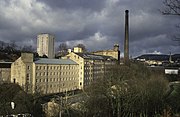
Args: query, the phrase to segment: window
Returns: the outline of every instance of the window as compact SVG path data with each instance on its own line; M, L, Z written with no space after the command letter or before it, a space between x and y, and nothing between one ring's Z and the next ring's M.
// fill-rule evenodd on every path
M14 77L13 82L14 83L16 83L16 79Z
M30 79L30 74L27 74L26 77L27 81L31 80Z
M30 66L27 66L27 69L30 70Z

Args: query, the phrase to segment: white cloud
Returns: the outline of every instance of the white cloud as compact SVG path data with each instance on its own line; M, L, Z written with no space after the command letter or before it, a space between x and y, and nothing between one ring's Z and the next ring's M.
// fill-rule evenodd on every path
M96 32L94 35L89 37L85 39L79 40L70 41L66 41L66 44L71 47L74 46L76 46L78 44L84 44L88 49L89 50L94 50L101 49L105 46L109 47L110 44L112 48L113 47L113 43L109 42L109 37L106 36L99 32Z
M150 53L147 54L159 54L157 55L161 54L163 54L159 51L155 50L154 52Z

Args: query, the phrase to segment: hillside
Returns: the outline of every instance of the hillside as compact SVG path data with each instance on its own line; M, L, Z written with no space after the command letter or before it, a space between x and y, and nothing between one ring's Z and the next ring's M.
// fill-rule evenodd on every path
M146 54L139 56L134 59L139 59L152 60L165 61L169 61L170 55L160 54ZM173 61L180 60L180 54L173 54L175 55L171 55Z

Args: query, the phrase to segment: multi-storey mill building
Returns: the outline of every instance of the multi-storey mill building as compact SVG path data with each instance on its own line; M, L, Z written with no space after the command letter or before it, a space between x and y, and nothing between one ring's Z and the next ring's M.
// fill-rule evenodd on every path
M57 93L62 92L75 90L79 88L79 72L78 67L79 65L75 62L69 59L64 60L62 59L52 59L42 58L34 59L33 54L29 53L22 53L20 58L19 58L14 62L12 63L11 68L11 82L14 82L19 84L26 92L31 93L39 92L45 94Z
M46 55L48 58L54 58L55 56L55 52L54 41L55 39L53 35L47 34L39 34L37 37L37 52L39 55L40 56Z
M119 45L118 44L114 44L114 45L113 49L105 50L101 50L93 52L90 52L97 55L99 55L110 56L116 59L119 64L120 62L120 54Z
M103 78L106 72L108 72L111 67L117 63L117 60L114 58L110 56L98 55L93 54L89 53L83 53L81 49L76 47L75 49L74 47L74 52L69 53L64 59L70 59L74 61L79 64L79 89L82 89L89 85L91 82L97 80L99 78Z

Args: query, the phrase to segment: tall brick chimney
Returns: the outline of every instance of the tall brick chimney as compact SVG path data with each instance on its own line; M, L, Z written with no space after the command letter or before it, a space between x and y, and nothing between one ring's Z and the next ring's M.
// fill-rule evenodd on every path
M129 11L127 9L125 12L125 33L124 46L124 64L128 65L129 63L129 14L128 16Z

